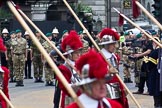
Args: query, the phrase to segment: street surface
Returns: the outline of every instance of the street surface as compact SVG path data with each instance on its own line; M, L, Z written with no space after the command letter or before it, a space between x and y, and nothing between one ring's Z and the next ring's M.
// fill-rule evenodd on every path
M54 86L45 86L45 83L34 83L34 79L25 79L24 82L25 87L15 87L15 83L9 83L9 89L11 101L15 108L53 108L53 104ZM134 95L134 96L137 100L141 106L141 108L153 108L153 98L151 96L145 95ZM127 87L129 88L131 92L136 91L137 91L137 88L134 83L126 83ZM130 97L128 94L128 99L130 108L137 108L136 104L134 102ZM122 72L120 72L120 74L119 74L121 77L122 79ZM120 67L120 71L121 71L122 71L122 67ZM133 78L133 74L132 72L132 76ZM146 88L145 91L146 93Z

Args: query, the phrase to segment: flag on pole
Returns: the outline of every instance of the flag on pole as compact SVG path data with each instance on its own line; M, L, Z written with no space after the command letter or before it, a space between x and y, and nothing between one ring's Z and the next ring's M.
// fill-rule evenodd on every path
M124 24L124 19L119 13L119 18L118 25L121 26Z
M133 17L136 18L140 15L140 10L136 4L136 1L138 0L133 0L132 3L132 5Z
M19 8L20 10L20 7L17 3L15 7L17 11Z

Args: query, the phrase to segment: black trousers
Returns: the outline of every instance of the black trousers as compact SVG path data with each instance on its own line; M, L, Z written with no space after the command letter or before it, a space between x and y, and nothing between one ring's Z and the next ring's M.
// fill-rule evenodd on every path
M140 76L140 81L138 87L138 91L143 93L144 92L145 82L148 89L148 77L145 76L145 77Z
M154 102L154 106L157 107L162 107L162 91L161 94L158 96L153 96Z
M5 55L4 57L1 57L1 66L4 66L8 68L8 64L6 60L6 59Z
M138 87L138 91L140 92L144 92L145 82L148 89L148 69L147 64L143 62L142 66L141 67L140 77L140 81Z
M25 76L26 78L30 78L31 76L31 60L29 58L25 63Z
M59 108L60 100L61 90L56 83L55 88L55 90L53 102L54 104L54 108Z

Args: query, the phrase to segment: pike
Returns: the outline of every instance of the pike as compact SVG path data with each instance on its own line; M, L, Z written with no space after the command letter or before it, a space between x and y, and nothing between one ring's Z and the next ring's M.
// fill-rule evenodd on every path
M6 96L0 88L0 93L5 100L9 105L11 108L15 108L10 101Z
M80 108L83 108L83 106L79 100L73 89L69 86L67 86L68 84L67 80L66 80L56 65L53 61L48 55L48 54L38 40L35 36L34 34L23 19L19 13L15 8L11 2L12 1L7 1L7 3L10 9L20 23L26 31L28 31L31 38L38 48L43 55L44 56L51 67L52 69L59 78L63 84L64 86L72 97L77 103Z
M95 47L101 54L110 67L110 72L116 72L114 73L118 72L106 59L102 52L101 51L99 47L91 36L87 29L85 27L80 20L71 7L66 0L63 0L63 1L72 14L83 29L83 31L84 29L87 35L90 39ZM117 78L118 78L120 82L124 87L128 93L128 95L129 93L131 97L138 107L138 108L142 108L141 107L135 98L127 87L119 76L118 74L115 74Z
M153 41L159 46L162 48L162 44L160 43L156 40L144 30L139 26L132 21L127 17L115 8L113 6L113 9L125 19L138 29L142 32L149 38Z
M37 30L41 35L52 47L64 61L66 61L67 64L71 67L79 74L79 73L75 67L69 62L58 48L50 41L38 27L34 24L22 10L18 7L16 6L18 5L14 4L13 0L12 3L23 17Z

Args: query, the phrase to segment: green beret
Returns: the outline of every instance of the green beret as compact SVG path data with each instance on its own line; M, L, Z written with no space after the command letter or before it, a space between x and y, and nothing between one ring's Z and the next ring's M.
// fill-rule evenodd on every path
M128 36L129 34L129 32L124 32L124 36Z
M18 29L17 28L16 33L22 32L20 29Z
M46 33L46 37L48 37L52 36L52 33Z
M140 33L136 35L136 38L138 38L142 37L142 34Z
M68 33L68 30L64 30L62 34L63 36L67 31Z
M158 33L155 31L150 33L152 34L150 35L156 35Z
M83 31L79 31L78 33L79 35L83 33Z
M10 34L11 35L15 33L15 31L11 31Z

